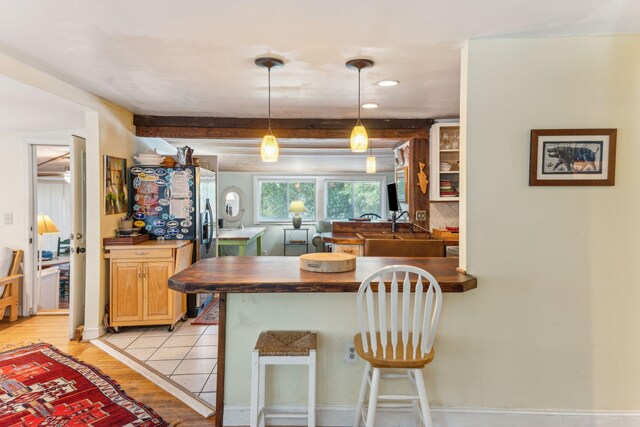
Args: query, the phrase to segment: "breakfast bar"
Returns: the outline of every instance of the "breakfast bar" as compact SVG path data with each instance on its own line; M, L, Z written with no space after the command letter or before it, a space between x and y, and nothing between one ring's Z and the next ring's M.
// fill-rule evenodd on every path
M219 352L216 405L216 425L234 425L232 420L249 405L251 352L259 332L269 329L308 329L317 331L319 338L319 367L318 404L347 404L353 402L335 401L335 388L341 388L351 395L356 393L361 370L345 364L343 355L345 343L352 341L357 325L355 306L355 293L363 279L371 273L385 266L400 264L416 266L432 273L445 293L464 293L477 287L476 277L456 271L458 260L453 258L421 258L357 257L356 270L339 273L319 273L301 270L298 257L227 257L203 259L169 279L169 288L186 293L220 293ZM285 377L287 386L274 392L276 403L281 401L294 402L306 393L306 386L292 376L297 372L294 368L279 373L278 377ZM225 407L234 412L224 416L223 412Z

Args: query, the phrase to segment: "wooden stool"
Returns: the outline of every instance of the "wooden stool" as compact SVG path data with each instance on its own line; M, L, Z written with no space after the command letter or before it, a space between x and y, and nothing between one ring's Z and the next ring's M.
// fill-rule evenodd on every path
M317 334L310 331L267 331L261 333L252 354L252 376L250 422L250 427L264 427L266 418L280 417L291 418L308 418L308 426L315 427L316 352L317 348ZM268 414L265 405L266 383L266 365L304 365L309 365L308 413L279 413Z

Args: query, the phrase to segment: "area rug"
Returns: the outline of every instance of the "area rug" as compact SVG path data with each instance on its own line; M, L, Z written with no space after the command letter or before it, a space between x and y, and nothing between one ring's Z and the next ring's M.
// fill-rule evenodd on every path
M196 318L192 323L192 325L215 325L219 324L219 298L216 296L206 305L202 311Z
M29 426L75 427L86 426L100 427L129 426L133 427L170 426L154 410L128 396L115 381L103 374L96 368L72 357L45 343L40 343L7 351L0 353L0 426L6 427Z

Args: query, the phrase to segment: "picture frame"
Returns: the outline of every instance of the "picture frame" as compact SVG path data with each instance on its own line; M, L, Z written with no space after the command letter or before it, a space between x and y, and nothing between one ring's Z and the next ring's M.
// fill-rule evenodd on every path
M531 129L529 186L615 186L615 174L617 129Z
M105 155L104 158L104 175L103 179L104 191L104 215L119 214L126 214L128 210L127 166L126 159Z
M397 194L398 202L403 203L407 203L407 198L408 188L406 179L408 167L406 166L402 168L396 169L395 174L395 180L397 188Z

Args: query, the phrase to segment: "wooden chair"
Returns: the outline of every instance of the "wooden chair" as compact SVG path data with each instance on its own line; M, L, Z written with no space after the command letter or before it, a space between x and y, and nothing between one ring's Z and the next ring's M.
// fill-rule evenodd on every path
M19 273L24 251L18 250L13 250L13 258L6 277L0 278L0 321L4 316L7 308L11 309L10 310L9 322L13 322L18 320L18 304L19 288L22 282L23 275ZM0 272L1 275L5 272Z
M307 418L307 427L315 427L316 423L315 405L316 397L316 368L317 334L311 331L265 331L260 334L252 355L252 373L250 419L250 427L264 427L267 418L277 417L296 418ZM266 369L267 365L308 365L309 369L308 398L308 413L269 413L265 407L266 395Z
M69 254L70 252L70 239L63 240L62 241L60 237L58 237L57 249L56 256L61 256L61 254Z
M365 213L361 215L360 214L359 218L364 219L371 219L369 220L381 219L381 217L379 214L373 213Z
M439 284L431 274L424 270L415 267L399 265L382 268L365 279L360 286L357 297L357 308L360 333L353 338L357 354L367 362L361 385L353 427L358 427L363 418L367 427L374 427L377 407L414 408L425 426L431 427L432 424L422 369L434 359L433 343L441 309L442 293ZM413 394L378 395L380 378L406 378L413 387ZM381 374L381 369L405 369L406 373ZM387 286L385 282L390 279L390 304L387 304ZM370 388L366 417L364 409L367 388ZM374 286L377 293L377 303L374 302ZM415 283L415 291L411 292L412 283Z

